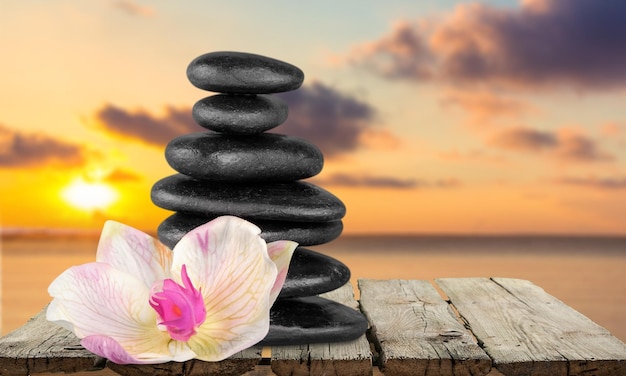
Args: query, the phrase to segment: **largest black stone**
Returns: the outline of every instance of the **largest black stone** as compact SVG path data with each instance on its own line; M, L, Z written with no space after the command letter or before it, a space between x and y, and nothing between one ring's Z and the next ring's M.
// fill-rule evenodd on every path
M320 297L316 296L290 299L280 299L275 302L270 311L270 329L268 335L259 343L266 346L275 345L295 345L313 343L340 342L353 340L358 338L365 333L368 327L368 323L365 318L360 312L339 303Z
M261 219L281 221L316 222L335 221L341 219L345 215L346 209L341 200L322 188L306 182L264 183L245 183L237 184L197 180L181 174L176 174L160 180L152 188L151 197L154 204L165 209L181 212L194 213L208 216L231 215L253 219Z

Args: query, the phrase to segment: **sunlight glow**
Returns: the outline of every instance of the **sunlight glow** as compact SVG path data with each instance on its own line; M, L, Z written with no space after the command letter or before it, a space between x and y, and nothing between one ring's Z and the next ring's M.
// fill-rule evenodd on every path
M102 210L106 208L118 199L118 192L108 185L100 182L87 182L80 178L75 180L61 192L63 199L68 203L77 208L87 210Z

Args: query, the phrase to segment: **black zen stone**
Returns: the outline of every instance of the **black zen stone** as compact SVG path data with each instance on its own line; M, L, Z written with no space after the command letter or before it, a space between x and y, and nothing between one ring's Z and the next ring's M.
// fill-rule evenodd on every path
M303 246L309 246L327 243L339 237L343 229L343 225L341 220L326 222L292 222L261 220L252 220L244 218L254 223L262 230L261 236L265 241L270 242L278 240L292 240ZM159 226L157 232L160 241L168 247L173 248L184 235L193 229L216 218L182 213L175 213L163 221Z
M268 242L279 240L292 240L303 246L312 246L327 243L339 237L343 229L343 224L341 220L325 222L297 222L275 221L267 221L255 220L254 222L262 229L261 237Z
M365 333L368 328L368 322L360 312L336 302L320 297L301 297L303 298L281 299L277 300L270 311L270 329L268 335L259 343L263 345L294 345L314 343L339 342L353 340L358 338Z
M253 136L232 136L208 132L202 132L183 135L172 140L166 147L165 156L170 166L180 173L202 180L222 181L226 182L283 181L291 181L308 178L319 173L323 166L323 155L317 147L305 140L289 136L274 134L264 134Z
M309 183L300 181L296 182L257 184L235 184L205 181L200 181L181 174L177 174L162 179L152 186L151 196L153 203L162 208L174 211L193 213L208 216L232 215L245 218L284 221L309 222L325 222L339 220L345 215L345 206L339 199L324 189Z
M300 87L304 79L304 73L298 68L288 63L264 56L248 53L223 51L207 53L196 58L187 67L187 77L194 86L205 90L224 93L258 94L282 92L294 90Z
M278 299L297 297L311 296L335 290L348 282L351 274L349 268L341 262L329 256L304 248L298 247L292 257L286 279L279 296Z
M276 96L268 95L241 95L219 94L203 98L195 104L192 110L192 116L199 125L213 131L231 134L258 134L276 127L284 122L288 115L288 108L286 103Z

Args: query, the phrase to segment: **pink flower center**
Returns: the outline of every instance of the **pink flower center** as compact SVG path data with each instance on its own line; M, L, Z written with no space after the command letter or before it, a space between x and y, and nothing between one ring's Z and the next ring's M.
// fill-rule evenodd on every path
M159 317L159 325L164 325L173 340L187 341L192 335L196 333L196 329L206 320L206 311L203 298L199 290L195 289L190 280L186 268L183 264L181 272L182 286L170 278L156 283L152 288L149 304L155 310Z

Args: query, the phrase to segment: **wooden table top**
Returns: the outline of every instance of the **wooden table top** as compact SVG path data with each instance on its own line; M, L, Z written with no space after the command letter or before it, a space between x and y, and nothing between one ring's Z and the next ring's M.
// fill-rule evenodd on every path
M253 347L221 362L192 361L148 366L122 366L113 364L86 351L73 334L46 320L43 311L17 330L0 339L0 375L22 375L52 372L61 372L91 375L295 375L520 375L626 375L626 345L606 330L529 281L504 278L445 278L433 281L415 280L376 280L362 279L358 281L359 301L355 300L352 286L348 284L323 296L361 310L370 323L369 333L354 341L293 346ZM82 373L94 369L99 371Z

